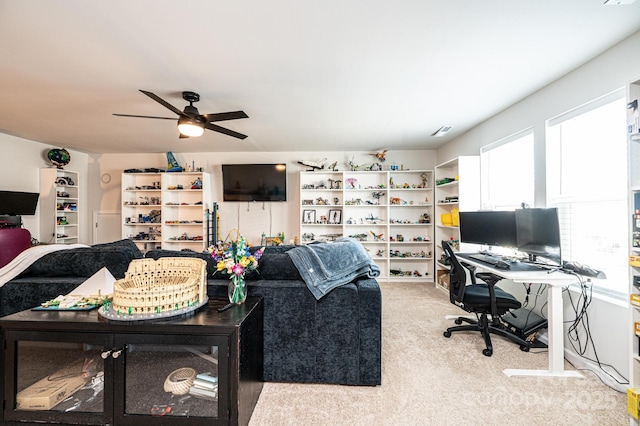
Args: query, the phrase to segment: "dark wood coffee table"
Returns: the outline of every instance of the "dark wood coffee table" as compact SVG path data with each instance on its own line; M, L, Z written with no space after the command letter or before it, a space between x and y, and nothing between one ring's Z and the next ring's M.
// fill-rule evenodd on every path
M248 298L245 304L222 312L216 310L226 304L226 299L213 299L199 311L185 318L135 322L108 321L100 317L96 311L25 311L0 318L4 350L1 371L2 379L0 389L4 403L2 415L3 424L17 424L21 421L52 423L133 425L146 424L197 425L244 425L248 423L263 386L263 302L261 298ZM186 386L187 394L181 381L189 381L192 374L206 374L208 379L217 383L197 395L197 385ZM52 389L34 389L39 381ZM77 378L84 373L84 380Z

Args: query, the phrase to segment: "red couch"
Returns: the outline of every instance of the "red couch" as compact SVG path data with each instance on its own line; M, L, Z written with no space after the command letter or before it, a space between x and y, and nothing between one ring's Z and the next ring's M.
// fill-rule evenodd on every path
M19 254L31 246L31 236L28 230L21 228L0 228L0 268L5 266Z

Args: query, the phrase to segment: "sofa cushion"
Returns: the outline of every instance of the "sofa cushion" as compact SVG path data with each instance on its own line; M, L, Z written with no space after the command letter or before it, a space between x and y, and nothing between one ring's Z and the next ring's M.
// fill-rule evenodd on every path
M247 272L245 276L245 280L301 280L300 274L289 257L285 252L295 246L267 246L259 262L257 270ZM207 276L214 279L228 279L229 275L224 271L217 271L217 262L212 258L208 252L197 252L190 250L182 250L182 251L162 249L149 250L145 255L146 258L152 258L156 260L162 257L197 257L207 261ZM260 248L254 246L249 249L253 253Z
M21 276L10 281L0 288L0 316L12 314L26 309L30 309L38 306L42 303L58 296L68 294L85 281L86 277L71 277L57 278L38 276Z
M36 261L27 269L26 274L44 277L90 277L105 266L116 279L123 278L131 260L142 258L142 254L138 247L131 241L127 239L110 243L98 244L93 246L63 250L49 253Z
M269 250L273 247L266 247L265 252L259 262L258 271L262 280L300 280L302 279L297 269L286 252L279 249L280 245L274 250ZM288 249L293 248L290 245Z
M180 250L156 249L152 249L145 253L145 258L150 258L156 260L166 257L193 257L202 259L207 261L207 276L211 276L216 270L216 262L213 260L208 252L198 252L191 250Z
M31 246L31 236L28 230L21 228L0 228L0 268L3 267L9 263L18 255Z
M133 259L139 259L143 257L143 253L142 253L137 245L132 241L128 239L123 239L117 241L106 243L96 244L90 247L97 250L104 248L112 248L116 247L121 250Z

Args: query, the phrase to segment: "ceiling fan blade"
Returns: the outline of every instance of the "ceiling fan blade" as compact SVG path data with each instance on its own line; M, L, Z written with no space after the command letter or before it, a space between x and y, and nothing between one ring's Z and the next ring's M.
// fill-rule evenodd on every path
M190 138L189 136L184 135L181 133L179 133L179 139Z
M234 137L241 139L244 139L248 136L243 134L221 127L211 123L205 123L205 128Z
M141 92L162 105L169 109L175 113L180 116L186 116L183 112L167 102L153 93L139 89L140 91Z
M127 114L123 114L113 113L114 116L126 117L143 118L159 119L172 120L177 120L177 118L163 117L151 116L133 115Z
M243 111L235 111L231 112L218 113L204 114L202 116L206 122L214 122L239 119L248 118L248 115Z

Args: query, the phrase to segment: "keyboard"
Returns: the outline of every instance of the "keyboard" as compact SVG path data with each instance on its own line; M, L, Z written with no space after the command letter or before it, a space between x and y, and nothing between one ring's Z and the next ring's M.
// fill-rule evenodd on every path
M472 254L468 256L473 259L496 267L500 269L510 269L510 265L501 258L503 257L489 255L480 253Z
M473 254L469 255L470 258L486 263L493 265L495 265L500 259L494 256L478 253L477 254Z

